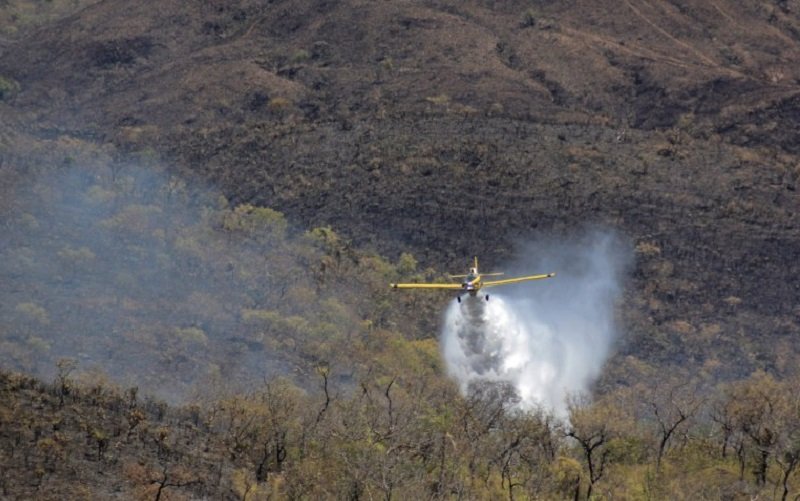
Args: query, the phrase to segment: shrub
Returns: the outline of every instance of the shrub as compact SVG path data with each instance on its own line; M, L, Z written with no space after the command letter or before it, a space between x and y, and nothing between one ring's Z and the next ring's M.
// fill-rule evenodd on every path
M310 54L307 50L299 49L293 53L291 59L292 63L298 63L306 61L310 58Z
M20 87L18 83L12 79L0 76L0 101L9 99L19 91Z

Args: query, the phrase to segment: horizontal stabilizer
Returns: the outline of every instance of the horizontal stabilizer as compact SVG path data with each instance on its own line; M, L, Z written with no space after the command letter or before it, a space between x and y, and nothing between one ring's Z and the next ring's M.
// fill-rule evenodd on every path
M492 273L482 273L478 274L482 277L491 276L501 276L505 274L502 272L494 272ZM454 279L462 278L466 278L470 275L462 274L459 275L451 274L447 277Z

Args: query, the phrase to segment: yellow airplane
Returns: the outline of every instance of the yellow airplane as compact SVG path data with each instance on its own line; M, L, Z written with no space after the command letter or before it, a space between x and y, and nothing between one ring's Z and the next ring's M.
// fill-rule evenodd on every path
M474 297L482 287L489 287L509 284L527 281L544 279L554 277L555 273L528 276L506 279L490 281L482 281L483 277L504 275L501 273L492 273L480 274L478 268L478 260L476 256L474 259L474 266L469 269L469 273L465 275L450 275L450 278L463 278L460 284L454 283L450 284L442 283L393 283L389 285L396 289L442 289L457 290L461 291L457 296L458 302L461 302L461 295L467 293ZM484 298L489 301L489 296L487 293Z

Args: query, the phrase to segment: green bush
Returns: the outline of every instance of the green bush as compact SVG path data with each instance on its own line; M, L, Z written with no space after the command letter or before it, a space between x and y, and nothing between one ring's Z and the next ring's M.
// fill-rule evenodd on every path
M20 87L18 83L12 79L0 76L0 101L9 99L19 91Z

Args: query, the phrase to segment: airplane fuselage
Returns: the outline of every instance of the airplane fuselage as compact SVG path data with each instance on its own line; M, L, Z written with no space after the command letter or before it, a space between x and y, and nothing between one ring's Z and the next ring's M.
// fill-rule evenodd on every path
M470 274L462 283L462 289L468 293L472 296L476 296L481 287L481 279L480 275L474 275Z

